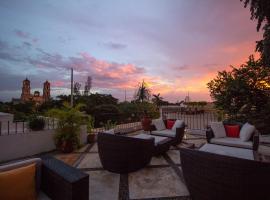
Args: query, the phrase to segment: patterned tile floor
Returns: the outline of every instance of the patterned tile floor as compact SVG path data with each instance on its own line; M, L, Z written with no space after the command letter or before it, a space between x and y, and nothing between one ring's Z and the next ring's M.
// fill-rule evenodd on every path
M90 195L88 199L93 200L147 200L163 200L167 199L184 200L189 200L189 193L185 185L181 169L180 156L179 147L192 144L198 147L202 145L206 142L204 137L200 135L188 135L181 146L172 147L165 155L158 157L153 157L150 164L145 168L133 173L125 174L117 174L109 172L103 169L99 159L98 151L96 143L84 146L84 147L71 154L56 154L55 157L67 163L84 171L90 175L89 186Z

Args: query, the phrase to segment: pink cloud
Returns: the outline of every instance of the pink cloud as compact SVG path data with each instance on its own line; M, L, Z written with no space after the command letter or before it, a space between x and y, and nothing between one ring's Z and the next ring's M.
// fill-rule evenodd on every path
M20 30L15 30L15 34L19 37L25 39L26 39L30 37L30 34L26 32L24 32Z

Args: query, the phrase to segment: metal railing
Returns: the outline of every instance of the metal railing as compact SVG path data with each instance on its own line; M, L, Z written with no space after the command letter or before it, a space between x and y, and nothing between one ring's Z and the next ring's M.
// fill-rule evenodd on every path
M120 124L115 126L115 127L112 128L115 130L115 132L126 133L134 132L142 129L142 127L141 122L132 122L130 123ZM102 128L97 128L93 129L93 133L97 134L98 132L102 132L106 131L104 127L100 127Z
M26 121L0 121L0 136L7 135L19 134L23 134L33 132L28 126L28 122ZM54 130L57 126L57 120L56 120L52 118L44 118L45 122L45 126L43 130Z
M224 118L217 115L219 114L216 112L210 112L194 113L188 114L190 113L182 112L177 112L163 111L162 114L162 119L180 119L184 120L185 124L186 124L188 129L190 129L205 130L210 124L210 122L215 121L219 121Z

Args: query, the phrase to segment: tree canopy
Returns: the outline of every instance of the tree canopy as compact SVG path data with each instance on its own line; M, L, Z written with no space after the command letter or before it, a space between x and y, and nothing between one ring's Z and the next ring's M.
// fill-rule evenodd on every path
M249 121L257 125L262 130L268 127L269 130L270 112L270 68L264 68L260 60L256 60L251 56L248 62L242 65L238 68L232 67L232 71L226 71L218 72L217 78L215 78L207 84L210 91L210 94L213 99L215 104L218 109L223 110L229 115L229 118L237 120Z
M257 31L258 31L262 28L264 32L262 41L257 41L257 43L256 50L261 53L263 65L270 67L270 1L268 0L239 0L243 2L244 2L244 6L246 7L250 4L251 19L253 20L257 20Z

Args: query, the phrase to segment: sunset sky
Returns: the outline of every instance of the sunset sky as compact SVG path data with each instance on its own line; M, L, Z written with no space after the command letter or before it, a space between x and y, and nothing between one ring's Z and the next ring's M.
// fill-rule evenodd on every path
M63 1L49 0L9 0L0 2L0 101L10 100L14 97L20 97L22 80L27 77L31 80L32 92L36 89L41 91L42 83L48 79L52 85L52 95L69 94L70 80L69 73L72 66L75 71L75 80L83 85L88 76L92 76L93 80L92 92L109 93L123 101L125 88L129 101L133 97L136 86L144 79L148 84L154 94L159 93L167 100L174 102L183 99L189 91L192 100L211 100L206 85L220 70L229 69L229 65L239 65L246 61L249 55L254 54L255 42L262 37L262 33L256 33L256 22L251 21L249 9L245 9L241 0L140 0L133 1L123 0L67 0Z

